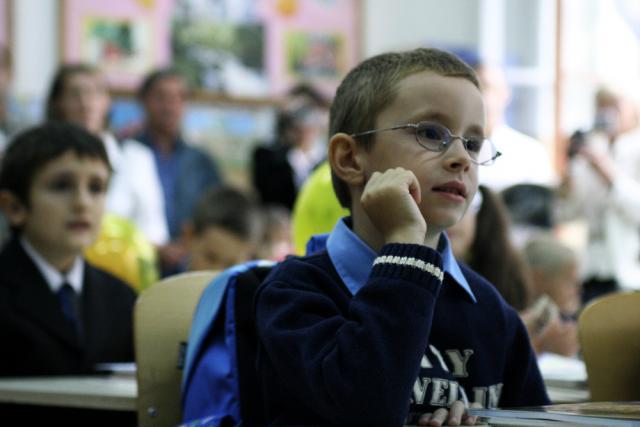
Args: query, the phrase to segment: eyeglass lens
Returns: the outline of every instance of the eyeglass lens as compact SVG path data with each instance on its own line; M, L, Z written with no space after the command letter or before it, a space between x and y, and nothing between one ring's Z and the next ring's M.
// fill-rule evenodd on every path
M415 129L418 140L427 150L441 152L446 151L455 139L461 139L472 160L477 163L482 164L492 161L496 155L496 151L493 145L483 138L462 138L452 135L450 131L445 127L434 123L421 123Z

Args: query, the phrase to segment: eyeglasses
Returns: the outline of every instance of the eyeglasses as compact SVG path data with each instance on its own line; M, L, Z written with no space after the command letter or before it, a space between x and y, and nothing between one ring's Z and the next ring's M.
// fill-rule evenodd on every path
M445 152L453 143L457 138L462 142L472 162L479 165L487 166L493 164L501 154L490 140L482 137L472 138L467 138L452 134L449 129L442 125L430 122L422 122L414 124L406 124L394 126L389 128L377 129L351 134L351 137L355 138L376 133L410 128L414 130L416 140L420 146L429 151L436 152Z

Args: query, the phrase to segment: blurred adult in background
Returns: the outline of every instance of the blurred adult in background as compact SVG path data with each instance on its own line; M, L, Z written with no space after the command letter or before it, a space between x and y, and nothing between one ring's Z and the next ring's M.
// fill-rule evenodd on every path
M489 168L482 168L479 175L480 183L498 192L512 185L527 183L550 186L556 184L556 177L548 150L541 142L510 127L506 122L505 113L511 98L511 92L504 74L503 70L498 67L481 63L475 67L481 84L487 117L486 135L495 145L502 154L501 159Z
M197 202L205 190L222 183L222 177L219 169L213 158L203 151L187 143L182 135L182 121L187 101L188 89L184 78L174 69L161 69L149 73L139 88L138 95L145 112L145 121L143 130L135 137L151 148L162 189L166 220L168 225L171 242L160 248L159 254L164 276L178 270L186 254L186 249L179 239L183 225L190 220Z
M457 224L447 230L453 252L456 258L462 261L489 280L508 303L519 312L527 328L534 348L538 354L550 352L573 357L579 348L575 323L562 321L556 306L548 297L534 299L531 271L523 256L512 243L509 217L505 207L499 196L486 187L481 185L476 197L466 214Z
M307 84L300 84L289 91L283 106L277 114L275 136L273 141L257 147L252 155L252 180L263 205L281 205L290 211L293 207L298 191L310 173L326 156L326 131L328 123L328 104L321 94Z
M12 55L9 47L0 43L0 153L3 152L9 139L19 131L29 125L31 120L29 120L19 104L11 89L12 75Z
M51 83L46 104L46 113L49 120L68 122L81 126L101 139L105 146L113 172L107 195L107 212L119 215L132 221L153 244L158 245L166 244L169 236L164 211L164 203L159 179L151 150L139 142L130 139L118 141L108 129L108 117L111 101L105 77L95 68L86 64L70 64L59 67Z
M557 214L560 220L580 218L586 222L588 233L583 273L583 303L601 295L618 290L640 290L640 134L635 106L623 96L607 89L602 89L597 92L595 100L595 117L593 129L587 132L576 132L572 136L567 155L568 165L558 193Z

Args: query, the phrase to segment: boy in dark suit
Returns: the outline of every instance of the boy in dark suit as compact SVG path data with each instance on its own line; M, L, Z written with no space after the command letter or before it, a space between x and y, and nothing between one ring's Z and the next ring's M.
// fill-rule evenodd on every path
M124 362L133 360L132 316L135 294L129 287L118 279L89 265L82 257L82 250L93 242L99 229L104 208L105 196L111 172L106 152L101 141L78 127L66 124L44 124L19 135L6 151L0 171L0 203L12 228L12 238L0 252L0 341L4 347L0 355L0 376L56 375L89 374L99 362Z

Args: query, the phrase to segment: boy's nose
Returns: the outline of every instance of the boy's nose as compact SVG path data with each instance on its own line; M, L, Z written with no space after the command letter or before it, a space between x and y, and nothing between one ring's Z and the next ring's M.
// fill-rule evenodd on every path
M89 189L81 188L77 188L74 194L73 206L77 209L85 209L91 205L93 199L91 193Z
M463 141L459 139L456 139L445 153L445 164L448 169L455 170L467 170L470 166L472 162L469 154L464 145Z

